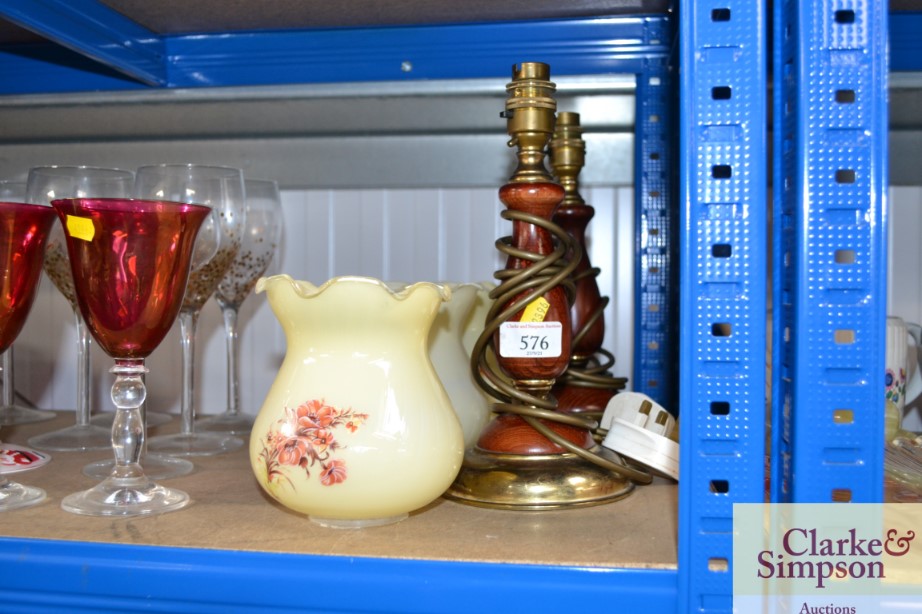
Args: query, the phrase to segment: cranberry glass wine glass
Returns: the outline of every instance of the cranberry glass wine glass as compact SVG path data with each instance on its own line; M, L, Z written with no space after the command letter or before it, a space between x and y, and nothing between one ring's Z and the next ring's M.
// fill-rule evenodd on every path
M0 352L6 353L22 329L35 297L35 291L40 280L45 242L55 219L53 211L47 207L18 203L0 202ZM21 485L11 481L0 474L0 511L25 507L41 502L46 496L42 489ZM7 387L13 385L3 372L3 385Z
M35 436L29 439L29 444L40 449L55 451L73 451L104 450L110 447L110 429L91 423L92 403L92 385L91 340L77 306L73 281L67 255L63 230L60 225L54 225L46 245L44 266L45 274L69 303L73 311L77 337L77 376L74 424L65 428ZM26 202L49 206L54 199L78 197L109 197L126 198L130 196L133 183L133 173L127 170L86 166L43 166L30 169L26 189Z
M218 286L214 296L222 311L226 337L227 355L227 409L223 412L201 420L196 424L199 430L245 434L250 432L255 414L240 412L239 385L238 313L242 304L252 291L258 279L266 272L276 253L281 238L282 220L282 208L278 185L274 180L245 179L246 203L246 221L240 247L234 260Z
M12 344L0 357L0 371L2 371L4 385L0 391L0 425L11 425L31 423L50 419L55 417L54 412L35 409L17 404L15 398L15 383L13 353ZM0 180L0 201L20 203L25 202L26 182L17 180Z
M136 171L135 196L139 198L159 198L208 206L212 211L211 219L204 224L196 245L189 281L178 316L182 348L182 364L181 427L179 433L152 437L147 445L150 452L178 456L209 456L237 449L243 445L243 440L228 433L194 431L195 408L194 381L194 345L196 325L202 307L213 294L236 256L242 237L245 220L245 194L242 172L238 169L224 167L190 164L143 166Z
M116 363L110 370L116 377L110 394L116 409L111 439L115 462L111 475L91 489L69 495L62 500L61 507L71 513L101 516L133 516L178 510L191 501L185 492L160 486L144 474L140 461L146 429L139 410L147 395L142 375L147 372L144 360L161 342L175 320L186 288L196 233L210 212L208 208L189 204L144 200L79 198L56 200L52 203L63 225L79 309L94 339Z

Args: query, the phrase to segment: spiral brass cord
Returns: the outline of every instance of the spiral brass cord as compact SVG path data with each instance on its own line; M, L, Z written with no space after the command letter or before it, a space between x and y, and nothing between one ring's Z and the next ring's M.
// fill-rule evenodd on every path
M544 218L519 211L505 210L500 215L507 220L531 224L546 229L555 239L555 251L545 255L519 250L512 245L511 237L504 237L496 241L496 248L506 256L530 261L532 265L521 269L497 271L494 276L501 283L488 294L494 302L487 315L484 328L474 345L471 356L471 367L473 376L478 385L499 402L493 404L493 412L518 415L539 433L562 448L596 465L637 483L648 484L653 480L650 474L628 466L614 453L606 450L601 454L582 448L559 435L539 420L543 420L584 428L592 432L598 430L598 421L583 416L556 412L557 403L551 396L539 397L512 385L502 371L488 360L489 352L496 354L494 335L503 324L533 301L558 286L562 286L568 294L571 304L575 291L573 274L582 256L582 249L563 228Z
M573 112L559 112L554 132L550 142L551 164L565 193L563 203L566 213L561 214L566 217L587 206L579 191L579 174L585 163L586 144L582 137L583 130L580 124L580 114ZM614 355L600 347L590 356L572 359L566 372L558 379L558 383L573 387L591 388L618 391L626 386L627 378L615 378L609 372L615 362ZM582 339L591 332L596 324L603 316L609 301L609 297L600 297L595 309L572 338L572 345L578 348ZM601 271L598 267L586 266L583 270L576 272L572 281L577 287L584 280L597 278ZM599 287L593 280L592 286Z
M614 354L600 347L584 364L578 365L571 362L566 372L559 378L559 382L570 386L614 390L621 390L625 388L627 379L622 377L613 377L608 373L615 363ZM604 310L611 300L606 296L601 298L597 308L586 321L581 329L573 336L572 342L575 346L588 332L597 320L603 317ZM573 276L573 284L577 283L581 279L591 276L596 277L600 274L600 269L595 266Z

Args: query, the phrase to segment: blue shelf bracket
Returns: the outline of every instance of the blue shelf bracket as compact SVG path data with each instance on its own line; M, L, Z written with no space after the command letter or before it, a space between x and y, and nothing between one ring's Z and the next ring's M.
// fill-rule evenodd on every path
M873 0L802 2L790 0L775 3L774 218L774 287L773 454L773 500L788 502L876 502L883 498L884 353L886 302L887 66L887 4Z
M766 8L763 0L682 3L680 25L680 123L679 127L681 296L679 345L680 447L679 523L683 528L679 542L679 612L732 612L732 528L733 504L765 501L766 376L769 201L768 197Z
M164 43L158 35L95 0L31 0L27 3L20 0L0 0L0 16L18 25L82 55L90 58L148 85L163 86L167 84L167 69Z

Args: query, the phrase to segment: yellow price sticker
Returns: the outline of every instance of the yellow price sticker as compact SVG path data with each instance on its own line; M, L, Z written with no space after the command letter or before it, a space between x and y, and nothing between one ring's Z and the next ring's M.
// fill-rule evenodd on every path
M523 312L523 315L520 321L523 322L543 322L547 315L550 304L547 300L542 297L538 297L526 306Z
M67 230L70 236L87 241L92 241L95 234L95 227L92 219L90 218L68 215L66 225Z

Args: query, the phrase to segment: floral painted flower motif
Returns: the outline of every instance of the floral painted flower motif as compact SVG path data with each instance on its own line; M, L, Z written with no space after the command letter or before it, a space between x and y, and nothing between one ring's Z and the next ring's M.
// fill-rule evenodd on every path
M327 486L343 482L346 478L346 470L345 461L338 459L332 459L327 466L323 468L320 478L322 484Z
M352 409L341 409L325 404L323 400L313 399L295 408L285 408L285 416L277 421L277 428L270 430L265 437L260 457L266 464L268 482L284 480L293 487L291 481L280 469L285 466L302 468L310 478L312 468L319 463L320 470L320 481L325 487L341 483L347 479L346 461L334 457L334 452L345 447L335 438L334 431L340 426L354 433L368 418L368 414L356 412Z
M906 373L904 369L900 367L899 374L895 373L890 369L887 369L885 373L885 399L897 404L904 395L906 383Z

